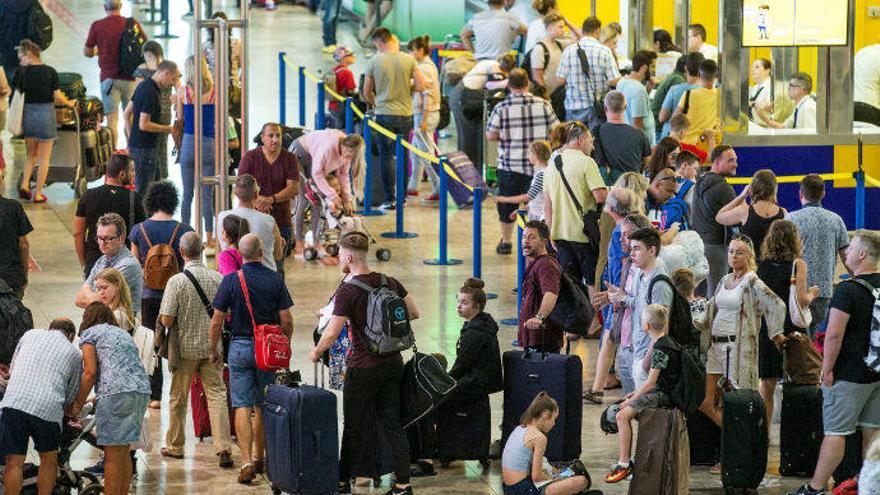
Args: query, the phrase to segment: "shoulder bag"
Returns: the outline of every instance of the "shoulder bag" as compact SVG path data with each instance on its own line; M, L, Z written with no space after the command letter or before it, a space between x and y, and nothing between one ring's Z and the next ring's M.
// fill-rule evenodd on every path
M13 136L21 136L23 133L23 118L25 102L25 94L20 88L16 87L9 105L7 117L7 128ZM19 81L23 77L25 69L22 66Z
M792 271L790 281L790 286L788 302L788 306L789 314L792 324L800 328L805 329L811 325L812 321L812 315L809 307L802 308L797 297L796 283L797 259L792 265Z
M587 237L592 249L598 249L600 241L600 236L599 222L601 214L601 205L597 205L596 209L585 212L582 207L568 181L563 170L563 164L561 154L557 154L554 161L555 166L565 187L577 210L582 217L583 223L583 232Z
M291 356L290 342L280 325L272 324L256 324L248 290L242 270L238 270L238 276L252 322L254 335L254 345L257 368L263 371L273 372L288 369Z
M603 121L607 121L604 105L604 90L597 88L597 90L601 96L597 98L596 96L596 92L590 90L590 68L588 59L586 53L582 47L578 44L577 47L577 55L583 72L587 81L587 91L590 92L590 97L592 101L592 107L596 118Z

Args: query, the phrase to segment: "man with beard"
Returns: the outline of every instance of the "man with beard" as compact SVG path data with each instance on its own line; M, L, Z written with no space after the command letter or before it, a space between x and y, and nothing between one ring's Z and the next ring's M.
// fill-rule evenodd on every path
M549 227L541 221L529 221L524 227L521 250L528 261L523 280L522 302L519 321L518 341L523 348L546 352L558 353L563 345L563 331L552 324L548 318L556 303L560 290L561 268L556 259L548 254L547 247L550 237Z

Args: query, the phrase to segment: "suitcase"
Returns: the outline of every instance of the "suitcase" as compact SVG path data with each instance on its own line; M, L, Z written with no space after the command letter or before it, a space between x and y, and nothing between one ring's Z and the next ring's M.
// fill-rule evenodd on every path
M95 129L102 122L104 115L104 109L102 100L100 98L93 96L87 96L79 108L80 124L82 129Z
M545 455L549 461L560 462L571 461L579 458L581 453L582 401L582 364L580 358L575 355L518 351L508 351L503 354L504 381L502 437L502 445L506 444L508 436L519 424L520 417L540 391L544 391L558 402L559 414L555 426L547 435L548 445Z
M767 464L767 454L769 442L765 403L758 392L754 390L738 389L723 393L723 413L721 443L721 459L722 483L725 489L748 490L756 490L765 475Z
M861 430L857 430L856 432L846 437L845 444L845 450L843 458L833 474L834 482L835 487L844 482L855 477L861 471L862 463L862 452L863 442Z
M480 172L464 152L460 151L450 152L445 156L449 165L455 172L459 179L468 185L473 188L479 187L483 189L483 200L487 197L487 187L482 177ZM447 183L449 192L457 206L461 209L469 208L473 206L473 193L456 179L449 177ZM439 174L439 165L431 163L434 170Z
M202 382L198 374L195 374L191 386L191 401L193 422L195 434L201 442L206 437L212 437L212 432L207 401ZM223 377L227 390L227 406L229 411L230 431L231 436L235 436L235 417L233 408L231 406L231 397L229 394L229 368L223 370Z
M720 460L720 453L721 431L719 427L705 415L699 411L687 418L688 437L690 449L690 464L697 466L715 466Z
M97 130L98 151L99 159L102 169L105 168L106 164L110 159L114 152L112 138L112 134L109 128L103 127Z
M650 493L661 495L686 495L688 491L688 476L690 463L688 433L684 415L679 409L649 408L638 414L639 431L633 464L634 468L628 493L635 495Z
M59 88L65 95L69 99L78 100L81 104L86 98L86 89L84 84L82 75L77 73L65 72L58 73L59 83Z
M266 462L267 474L274 493L281 491L293 494L332 494L337 492L339 479L337 399L333 393L317 386L318 364L315 364L315 386L303 385L268 385L262 407L267 457ZM323 369L321 375L323 383Z
M455 460L478 460L484 463L488 461L491 441L491 410L489 396L480 400L472 401L457 401L442 405L437 411L437 457L445 463Z
M780 476L812 477L817 462L819 450L823 439L823 416L822 412L823 402L821 389L815 385L797 385L789 383L783 383L780 423Z

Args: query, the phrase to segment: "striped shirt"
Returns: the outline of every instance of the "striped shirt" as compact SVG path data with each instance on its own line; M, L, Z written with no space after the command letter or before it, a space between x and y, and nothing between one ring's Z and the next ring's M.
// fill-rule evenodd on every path
M547 139L551 127L559 122L548 101L534 96L527 92L517 94L511 94L494 108L488 123L487 132L500 134L499 140L498 169L519 173L530 177L534 174L533 167L528 159L528 148L533 141Z
M611 50L594 38L588 36L569 46L563 51L557 74L557 76L565 79L566 90L565 107L568 111L592 108L594 100L601 99L603 94L609 87L609 83L621 77ZM584 73L578 54L578 47L582 48L586 55L589 68L589 76Z
M48 422L61 423L65 406L72 404L78 392L82 375L82 358L80 353L61 331L34 329L25 333L20 340L10 366L10 378L0 408L12 408L39 418Z
M543 210L544 206L543 184L544 170L540 170L535 172L531 182L530 187L527 193L529 199L528 204L528 214L529 220L543 220L544 216Z

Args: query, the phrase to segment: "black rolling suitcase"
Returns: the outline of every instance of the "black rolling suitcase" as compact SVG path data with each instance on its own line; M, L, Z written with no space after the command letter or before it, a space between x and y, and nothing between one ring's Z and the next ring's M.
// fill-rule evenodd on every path
M720 453L721 431L719 427L714 422L701 412L697 412L687 417L687 424L690 452L690 464L698 466L715 466L720 460Z
M555 426L547 435L548 443L545 455L550 462L565 462L578 459L581 453L582 403L582 363L579 357L575 355L521 351L508 351L503 354L504 382L504 394L502 436L502 445L506 444L507 439L512 431L517 427L521 416L539 392L544 391L558 403L559 413Z
M780 475L787 476L809 477L813 474L818 458L819 450L823 439L822 392L817 385L800 385L784 383L783 388L780 423Z
M79 108L80 120L80 125L82 129L96 129L99 124L103 121L104 113L103 101L99 97L91 96L87 96L81 103L81 107Z
M478 460L485 465L488 461L491 438L491 410L489 398L487 396L478 400L460 400L441 405L436 414L437 426L437 456L444 464L454 460Z
M721 433L721 471L722 483L726 493L755 493L766 472L769 441L765 404L758 391L746 389L734 389L723 392L723 415ZM728 363L730 358L730 350L728 349Z

